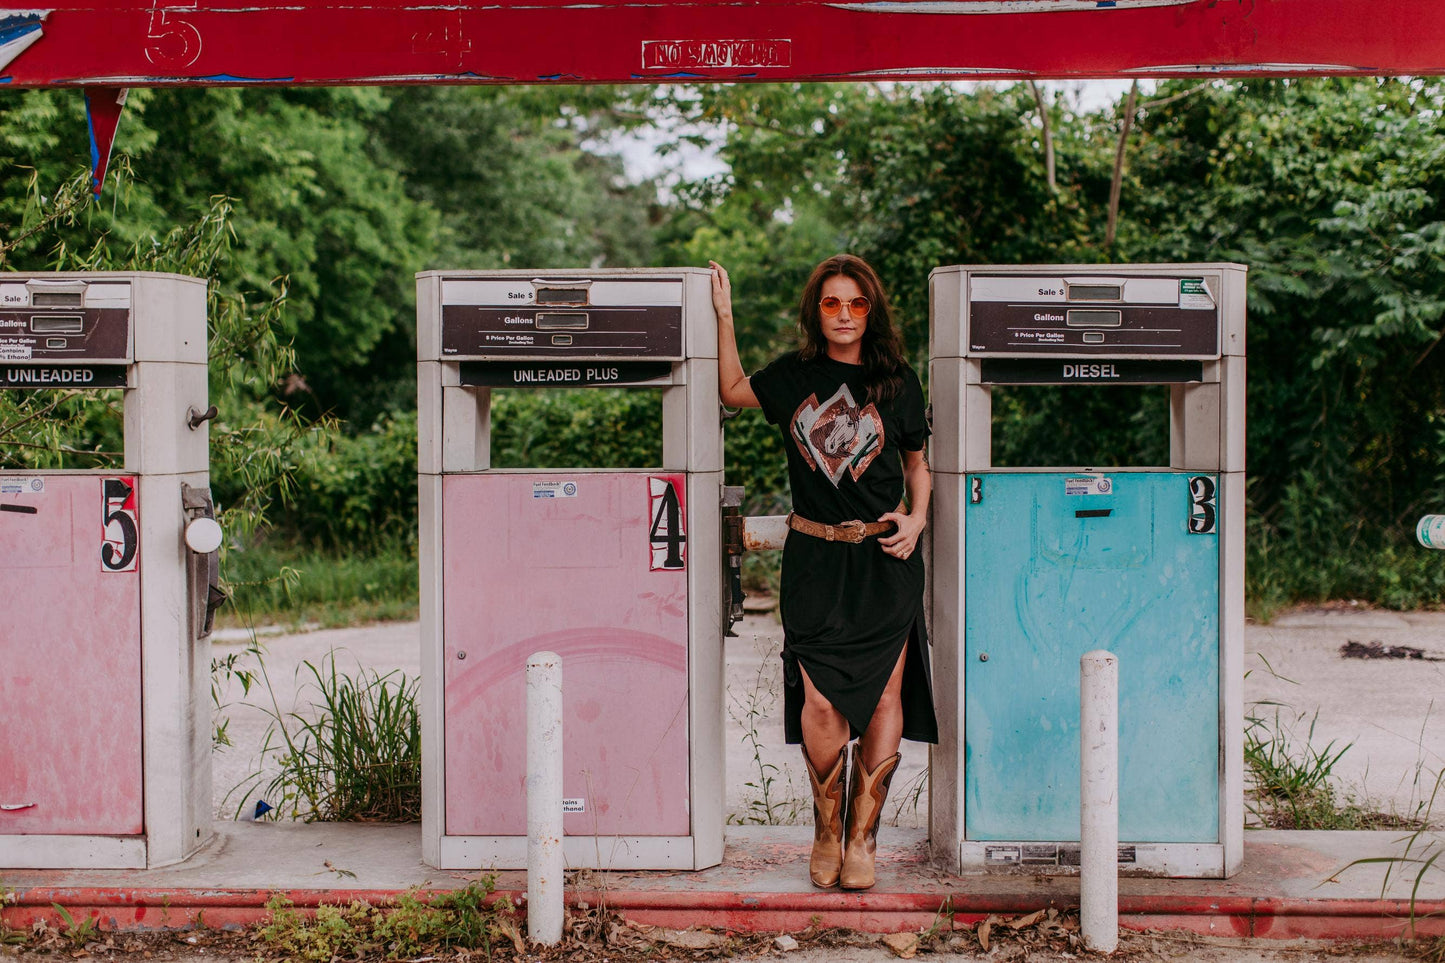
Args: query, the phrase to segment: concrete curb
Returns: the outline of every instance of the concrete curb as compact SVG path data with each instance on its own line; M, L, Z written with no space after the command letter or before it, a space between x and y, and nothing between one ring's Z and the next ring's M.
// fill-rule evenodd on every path
M966 929L991 915L1014 916L1050 906L1076 911L1078 899L1041 898L1040 894L896 893L841 892L789 893L610 891L569 889L565 900L570 909L603 906L634 922L679 928L702 927L739 931L799 931L814 925L883 933L926 929L951 914L954 929ZM1445 900L1415 901L1397 900L1125 895L1119 901L1119 925L1130 930L1179 930L1208 935L1277 939L1380 939L1445 936ZM113 887L36 888L16 890L10 903L0 910L0 920L12 928L27 929L35 922L63 923L57 904L66 908L75 919L94 918L103 930L152 931L199 928L236 929L269 920L268 902L280 894L299 912L313 912L319 905L345 905L357 900L384 906L404 893L426 896L449 890L339 889L156 889ZM526 894L513 890L494 893L521 906Z

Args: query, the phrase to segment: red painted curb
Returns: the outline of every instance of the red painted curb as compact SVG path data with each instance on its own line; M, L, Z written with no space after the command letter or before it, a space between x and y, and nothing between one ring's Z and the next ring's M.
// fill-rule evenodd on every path
M568 890L566 900L570 907L603 905L637 922L682 928L702 926L743 931L801 930L815 923L874 932L909 931L928 927L950 914L955 926L967 927L990 915L1017 915L1044 907L1077 908L1077 897L1048 900L1025 894L815 892L809 893L675 892ZM1119 900L1120 926L1131 929L1170 929L1258 938L1377 939L1404 936L1445 936L1445 900L1417 900L1391 900L1171 895L1123 896ZM449 890L404 891L364 889L288 890L162 889L69 887L20 890L0 912L0 920L14 928L27 928L36 921L60 922L55 904L66 907L73 917L93 917L104 930L149 930L242 927L269 920L268 902L280 894L299 911L310 912L320 905L343 905L358 901L384 906L406 892L425 897ZM523 903L524 893L503 890L492 897Z

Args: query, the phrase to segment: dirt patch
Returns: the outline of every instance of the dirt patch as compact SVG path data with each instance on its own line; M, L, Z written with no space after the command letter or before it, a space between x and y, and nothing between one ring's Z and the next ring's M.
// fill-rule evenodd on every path
M889 963L900 958L942 963L983 960L993 963L1039 963L1096 958L1062 934L1015 933L1006 925L992 927L988 952L981 948L976 926L941 932L884 936L841 929L809 930L789 935L631 927L603 918L604 936L595 930L582 940L575 933L553 948L532 947L519 954L511 945L492 945L490 952L479 949L445 951L416 958L431 963L521 963L638 963L642 961L785 960L791 963ZM1442 945L1434 939L1412 943L1370 943L1260 940L1198 936L1184 933L1124 931L1113 959L1142 963L1315 963L1325 960L1371 963L1406 960L1436 961ZM81 960L116 963L253 963L276 959L252 932L199 931L104 935L104 939L78 944L56 934L19 945L0 946L0 960ZM350 957L349 963L388 960L386 952Z
M1406 645L1389 645L1376 640L1363 643L1355 640L1348 640L1340 649L1341 658L1346 658L1376 660L1380 659L1393 660L1414 660L1430 662L1445 662L1445 657L1430 655L1420 648Z

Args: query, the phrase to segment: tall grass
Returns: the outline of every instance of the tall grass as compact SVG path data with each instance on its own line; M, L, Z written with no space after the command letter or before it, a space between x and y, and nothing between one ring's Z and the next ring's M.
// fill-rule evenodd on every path
M274 761L279 771L268 779L260 772L231 792L241 791L239 809L243 809L264 782L259 795L275 808L275 818L291 817L309 821L417 821L420 817L421 744L418 703L419 681L396 670L383 674L359 666L356 678L338 673L334 650L318 664L302 662L311 679L300 691L300 696L313 691L318 698L307 712L281 712L272 691L272 721L262 745L261 759ZM268 689L271 685L262 665L262 676Z
M1408 828L1425 825L1413 816L1379 811L1368 801L1340 787L1332 773L1335 766L1354 744L1332 740L1321 749L1313 743L1319 713L1302 713L1281 702L1263 701L1251 705L1245 719L1244 757L1249 783L1246 804L1257 823L1269 828L1295 830L1346 830ZM1275 672L1267 660L1259 656L1265 668L1274 678L1294 686L1298 683ZM1272 707L1272 716L1260 711Z
M1341 873L1355 866L1372 864L1383 865L1385 869L1381 884L1380 899L1387 899L1392 881L1403 876L1410 879L1411 885L1409 900L1410 920L1403 938L1413 941L1414 957L1436 963L1445 963L1445 936L1424 937L1417 934L1416 921L1422 918L1418 910L1421 889L1428 880L1441 878L1445 871L1445 835L1428 830L1431 813L1438 802L1445 803L1445 770L1435 775L1434 784L1427 799L1421 800L1419 828L1398 840L1404 846L1398 854L1357 859L1342 868Z

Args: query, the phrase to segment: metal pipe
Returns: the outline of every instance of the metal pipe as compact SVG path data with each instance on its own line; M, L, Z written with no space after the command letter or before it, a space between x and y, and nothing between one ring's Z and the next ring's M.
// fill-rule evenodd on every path
M526 670L527 708L527 920L529 936L536 943L554 945L561 940L564 918L562 662L560 656L551 651L533 653L528 660Z
M743 548L747 551L778 550L783 548L788 532L787 515L772 515L770 516L746 516L743 520Z
M1080 690L1081 774L1081 933L1086 949L1111 955L1118 945L1118 660L1112 653L1096 649L1081 656Z

